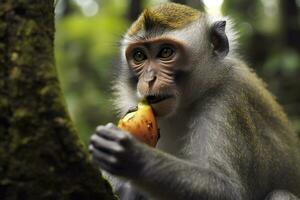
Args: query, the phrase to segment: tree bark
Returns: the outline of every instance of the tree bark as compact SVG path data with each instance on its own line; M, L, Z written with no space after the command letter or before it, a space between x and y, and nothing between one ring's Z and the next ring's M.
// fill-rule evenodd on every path
M187 0L172 0L172 2L182 4L186 4L187 2Z
M88 158L88 154L79 140L66 110L57 78L56 70L54 64L53 48L54 32L54 0L1 0L0 5L0 199L115 199L110 186L101 176L100 172L91 163Z
M281 13L281 27L283 38L282 38L285 43L290 47L294 48L295 50L300 51L300 40L299 36L300 32L299 23L300 25L299 14L299 8L297 4L296 0L282 0L280 1L279 2L279 6Z
M193 8L197 9L201 11L205 11L205 7L203 1L201 0L171 0L172 2L182 4L187 5Z
M131 22L135 21L141 13L142 9L142 5L143 1L141 0L129 0L128 4L127 13L127 19Z

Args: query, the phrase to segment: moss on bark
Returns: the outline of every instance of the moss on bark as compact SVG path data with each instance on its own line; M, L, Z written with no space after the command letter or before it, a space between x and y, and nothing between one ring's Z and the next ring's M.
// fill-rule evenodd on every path
M60 89L54 64L53 48L54 32L54 13L53 0L1 0L0 5L0 199L114 199L110 185L102 178L99 172L89 161L87 152L82 146L66 111Z

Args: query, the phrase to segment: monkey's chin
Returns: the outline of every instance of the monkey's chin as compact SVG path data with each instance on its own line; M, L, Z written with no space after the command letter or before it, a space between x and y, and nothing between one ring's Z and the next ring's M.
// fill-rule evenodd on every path
M153 109L156 116L161 117L168 117L172 115L175 111L176 107L176 99L173 97L172 97L156 103L152 104L151 105Z

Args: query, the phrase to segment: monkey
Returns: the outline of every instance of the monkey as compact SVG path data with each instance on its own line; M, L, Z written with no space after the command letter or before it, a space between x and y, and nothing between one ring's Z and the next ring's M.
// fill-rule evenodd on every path
M92 135L89 147L93 162L103 170L104 176L110 180L114 189L122 200L136 199L189 200L275 200L300 199L300 142L285 113L272 94L267 90L267 86L247 65L236 52L236 34L233 29L231 20L227 18L217 18L184 5L173 3L164 3L145 9L125 34L121 42L119 75L114 84L115 98L115 105L121 115L145 98L155 111L160 129L160 138L155 149L138 141L128 132L121 130L112 123L98 126Z

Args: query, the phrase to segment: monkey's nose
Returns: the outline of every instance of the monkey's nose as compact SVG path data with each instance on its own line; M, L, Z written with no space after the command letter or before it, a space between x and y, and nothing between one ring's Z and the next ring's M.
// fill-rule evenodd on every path
M145 73L143 78L145 82L147 82L149 85L150 88L154 83L157 78L154 71L152 70L150 71L148 71Z
M156 81L156 77L157 76L153 77L153 79L149 81L148 80L148 84L149 88L151 88L155 82Z

